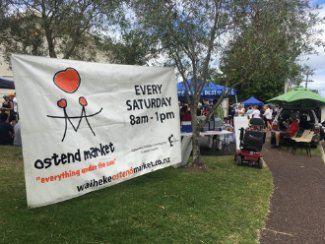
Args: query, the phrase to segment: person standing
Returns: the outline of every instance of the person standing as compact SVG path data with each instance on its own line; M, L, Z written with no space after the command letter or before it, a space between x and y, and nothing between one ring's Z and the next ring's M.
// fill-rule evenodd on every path
M228 123L233 126L234 126L233 120L235 116L235 112L236 113L234 108L231 106L229 106L229 110Z
M252 106L251 108L250 106L247 110L246 114L249 119L250 119L253 112Z
M238 109L235 111L238 112L238 116L245 116L245 111L246 113L245 109L244 104L239 104Z
M182 117L181 122L187 122L191 121L191 115L189 111L188 112L188 108L185 104L181 109L180 111L181 119Z
M223 104L219 104L218 108L215 110L212 116L213 121L216 118L220 118L221 122L221 126L223 124L224 118L224 111L222 105ZM217 138L217 136L209 135L208 138L207 149L210 150L212 148L213 140ZM219 100L215 99L213 101L213 107L217 102ZM220 141L219 137L218 139L218 143Z
M17 124L18 120L18 106L16 97L16 93L9 93L9 97L11 101L12 99L13 105L13 116L12 125L14 128L15 124Z
M205 105L207 106L206 107L204 111L204 115L207 115L208 113L212 108L212 107L209 103Z
M259 110L257 105L255 105L253 109L252 116L252 118L260 118L260 110Z
M280 109L278 105L275 106L277 107L275 107L273 112L273 116L276 116L278 113Z
M264 114L265 112L265 108L263 105L260 110L260 116L261 118Z
M200 103L198 103L197 112L197 116L202 116L203 115L202 104Z
M271 124L272 116L273 111L272 110L270 105L268 105L266 110L265 111L264 116L264 120L267 127L267 130L271 130L272 128Z
M9 118L9 123L11 123L14 119L13 113L14 109L13 103L11 99L10 101L9 95L4 95L3 98L4 98L4 102L2 103L1 112L4 112L8 114Z

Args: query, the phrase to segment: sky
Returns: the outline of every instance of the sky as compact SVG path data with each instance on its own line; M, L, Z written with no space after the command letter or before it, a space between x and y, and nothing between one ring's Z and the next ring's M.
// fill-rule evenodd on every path
M325 97L325 54L324 47L321 47L316 50L320 53L317 55L307 55L301 56L302 61L301 64L305 64L314 69L315 74L312 76L308 78L312 80L315 82L308 82L307 84L307 88L311 89L315 89L319 91L321 95ZM317 4L322 8L319 12L319 17L325 18L325 4L325 0L313 0L315 1L310 1L311 5L315 5ZM323 29L324 29L324 32L322 36L322 40L325 41L325 19L324 19L324 24L323 24L317 27ZM305 86L305 82L300 85Z

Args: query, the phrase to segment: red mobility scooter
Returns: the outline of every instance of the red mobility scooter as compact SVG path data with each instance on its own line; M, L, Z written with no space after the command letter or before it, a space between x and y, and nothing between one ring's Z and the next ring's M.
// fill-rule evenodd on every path
M254 166L263 169L263 164L262 155L260 152L264 143L265 143L266 134L267 133L263 132L264 123L263 119L259 118L252 118L249 122L249 127L245 129L246 128L240 128L240 149L235 151L235 159L238 166L246 164L250 166Z

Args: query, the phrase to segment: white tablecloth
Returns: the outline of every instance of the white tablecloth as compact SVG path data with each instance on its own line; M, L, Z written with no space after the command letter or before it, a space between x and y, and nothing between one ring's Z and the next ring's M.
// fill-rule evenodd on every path
M187 164L187 162L192 150L192 137L193 133L186 133L182 132L181 135L183 137L181 143L182 157L182 161L179 163L172 166L175 168L177 168ZM221 131L210 131L200 132L200 136L221 135L220 136L233 134L233 132L225 131L227 130L223 130Z

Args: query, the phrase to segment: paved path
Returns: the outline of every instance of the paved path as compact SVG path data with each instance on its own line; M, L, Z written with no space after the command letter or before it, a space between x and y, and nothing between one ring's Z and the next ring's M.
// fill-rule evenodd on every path
M260 244L321 244L325 243L325 166L321 157L312 156L311 158L306 155L294 155L284 149L271 149L269 138L263 147L262 154L265 161L273 174L274 191L271 200L269 213L266 219L266 228L261 231ZM271 135L268 133L267 138Z

